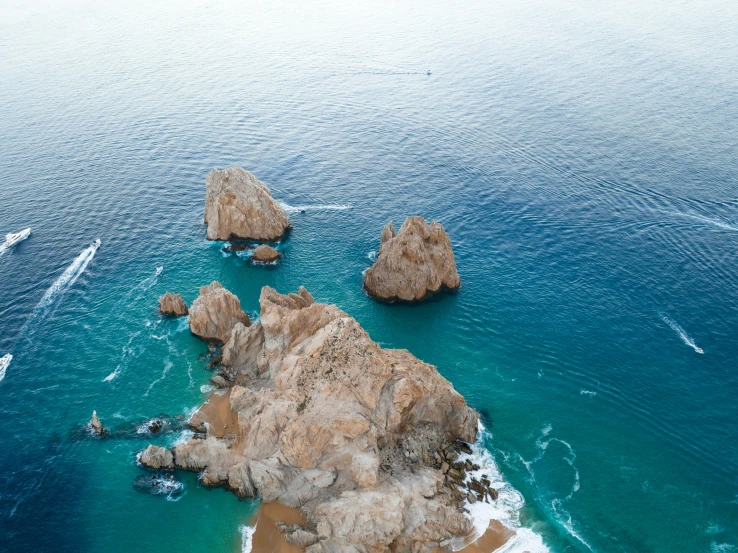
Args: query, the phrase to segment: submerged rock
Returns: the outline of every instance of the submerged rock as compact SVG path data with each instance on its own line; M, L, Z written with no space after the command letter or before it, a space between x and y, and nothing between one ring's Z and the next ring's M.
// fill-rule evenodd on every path
M187 307L181 295L179 294L173 294L167 291L159 300L159 310L162 315L173 316L177 317L187 315L188 311Z
M95 410L93 410L90 425L92 429L96 434L100 436L105 433L105 429L99 419L97 415Z
M139 453L138 458L139 463L147 467L157 470L162 469L170 470L174 468L173 454L165 448L153 445L149 445L146 449Z
M252 260L258 262L267 263L275 261L281 256L278 251L272 247L265 244L263 244L254 249L252 256Z
M419 301L443 289L452 290L458 288L460 284L450 240L442 225L434 221L429 226L422 217L415 216L406 219L400 230L396 233L391 222L386 225L382 232L380 250L374 265L365 272L364 285L369 294L384 301Z
M262 288L260 323L248 328L236 324L224 349L224 358L250 374L246 384L232 387L228 404L221 404L237 416L237 436L218 438L201 409L191 419L208 434L206 439L193 439L172 448L175 467L200 472L203 485L224 485L242 496L260 496L264 502L276 501L306 511L311 528L290 528L289 541L310 546L310 553L342 550L373 551L431 551L441 540L468 534L473 526L460 507L460 500L440 470L442 446L459 440L474 442L479 417L433 366L422 362L407 351L383 349L375 343L354 319L333 305L318 304L302 286L297 294L279 294L270 287Z
M207 240L245 239L271 241L281 238L290 226L285 210L272 197L269 188L250 173L238 167L211 171L206 177L206 198L204 218L207 227Z
M250 326L251 322L247 314L242 311L239 299L233 294L224 288L219 282L215 281L209 285L200 288L200 295L193 303L190 310L189 325L192 333L208 341L214 341L225 343L229 339L232 329L238 322L246 326Z
M182 492L184 488L183 484L175 479L173 475L169 474L153 474L149 475L144 475L140 476L134 480L134 488L142 492L158 496L165 496L171 500L177 498Z

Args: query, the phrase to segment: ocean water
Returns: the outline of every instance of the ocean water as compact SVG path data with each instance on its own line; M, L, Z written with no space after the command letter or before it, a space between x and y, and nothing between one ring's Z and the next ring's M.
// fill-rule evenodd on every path
M487 430L483 443L511 494L513 515L552 552L738 552L738 247L738 5L728 1L595 2L591 1L401 2L118 2L28 0L0 5L0 234L32 227L32 236L0 256L0 353L15 356L0 383L0 550L10 552L241 551L245 524L257 505L221 490L200 487L194 474L178 474L182 489L154 494L136 488L135 454L149 442L171 444L182 436L177 420L207 398L206 347L180 322L157 316L156 299L167 289L194 300L198 287L218 279L255 315L264 284L287 293L304 284L319 301L337 303L385 347L405 348L438 368L482 415ZM462 288L417 306L379 304L365 296L360 285L384 224L417 214L444 223L454 246ZM207 171L240 164L269 184L275 197L290 207L294 231L279 246L285 258L276 267L257 267L205 240L202 212ZM152 439L138 425L160 413L173 417L170 432ZM114 434L100 441L83 428L94 408Z

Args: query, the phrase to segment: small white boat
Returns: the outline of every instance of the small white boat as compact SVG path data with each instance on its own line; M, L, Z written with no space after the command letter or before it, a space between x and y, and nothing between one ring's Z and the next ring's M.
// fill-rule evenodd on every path
M12 246L24 240L29 236L31 232L31 228L27 228L17 233L10 233L6 234L5 241L3 246L7 248Z
M12 354L9 353L0 358L0 382L4 378L6 370L13 358Z
M101 241L100 239L96 239L94 243L94 245L96 248L100 246L101 245Z

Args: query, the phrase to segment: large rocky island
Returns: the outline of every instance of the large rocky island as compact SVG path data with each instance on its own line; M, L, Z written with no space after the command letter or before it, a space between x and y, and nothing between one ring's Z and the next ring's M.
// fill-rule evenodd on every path
M433 222L429 225L422 217L414 216L406 219L399 231L396 233L391 221L382 230L380 248L375 264L366 271L364 278L364 287L371 296L384 301L399 301L412 302L419 301L442 290L453 290L459 287L460 282L449 237L440 223Z
M263 241L275 241L280 239L290 227L284 208L274 200L268 187L249 172L238 167L221 170L212 170L206 177L206 198L204 220L207 225L207 240L224 240L239 239Z
M189 421L196 435L168 451L152 445L138 457L141 463L155 469L176 468L200 472L203 485L223 485L243 497L255 497L303 510L304 522L299 525L281 524L288 542L307 548L310 553L347 551L359 553L451 550L451 539L469 535L473 527L463 507L477 501L494 501L496 494L488 481L467 478L466 471L480 468L458 458L477 434L478 415L432 365L422 362L407 351L384 349L377 345L354 319L334 305L317 304L305 288L286 295L264 286L260 298L260 320L250 324L224 288L216 283L204 288L190 310L191 318L200 315L208 322L192 328L208 339L225 342L221 357L231 378L227 390L216 393Z

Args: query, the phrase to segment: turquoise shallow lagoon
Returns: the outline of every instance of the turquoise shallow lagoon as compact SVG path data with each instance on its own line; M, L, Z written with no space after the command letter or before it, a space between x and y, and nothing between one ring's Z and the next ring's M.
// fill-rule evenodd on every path
M0 6L0 234L32 227L31 237L0 256L0 353L15 356L0 384L0 550L10 552L241 551L241 527L258 506L219 489L202 488L193 474L180 474L182 493L168 497L136 490L135 454L152 439L135 428L150 417L186 415L207 397L206 344L191 336L184 322L160 319L155 302L165 290L181 292L189 304L200 286L217 279L239 296L245 309L255 316L262 285L287 293L304 284L318 301L335 303L355 317L380 345L407 349L438 368L482 415L492 437L487 446L504 476L526 499L519 518L542 537L551 552L729 552L738 551L738 279L736 273L738 230L738 6L731 2L543 2L393 3L127 2L110 6L83 1L11 3ZM418 306L384 305L367 298L360 285L384 224L415 214L442 222L452 238L462 287ZM275 197L292 207L293 232L278 246L284 256L278 267L257 267L205 240L202 212L207 171L240 164L269 184ZM82 430L93 408L115 432L110 439L92 439ZM77 257L98 237L103 242L91 259ZM79 270L48 292L76 259ZM181 436L176 430L153 440L170 445Z

